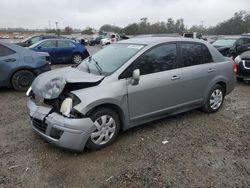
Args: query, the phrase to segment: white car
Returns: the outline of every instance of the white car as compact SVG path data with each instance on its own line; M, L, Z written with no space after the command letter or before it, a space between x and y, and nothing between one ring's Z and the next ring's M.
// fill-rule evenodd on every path
M105 38L101 39L101 45L103 46L111 44L116 42L119 41L120 36L118 35L120 34L114 33L107 35L107 38Z

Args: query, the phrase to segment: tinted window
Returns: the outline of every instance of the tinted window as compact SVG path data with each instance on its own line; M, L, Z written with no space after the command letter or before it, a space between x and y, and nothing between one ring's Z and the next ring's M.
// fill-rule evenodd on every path
M244 43L243 38L241 38L236 41L236 45L243 45Z
M249 44L250 42L250 38L244 38L244 44Z
M15 53L16 52L2 45L0 45L0 57L11 55Z
M154 48L148 52L147 52L136 62L136 66L135 69L138 68L140 69L140 74L142 75L159 72L169 70L176 68L177 58L177 48L176 44L165 44Z
M44 42L40 45L42 48L55 48L56 46L55 41L46 41Z
M201 44L191 43L183 43L181 44L182 58L183 66L191 66L201 64L203 63L202 46Z
M57 47L60 48L66 48L70 47L69 41L57 41Z
M203 49L204 63L208 63L213 62L213 59L210 52L206 46L202 45Z

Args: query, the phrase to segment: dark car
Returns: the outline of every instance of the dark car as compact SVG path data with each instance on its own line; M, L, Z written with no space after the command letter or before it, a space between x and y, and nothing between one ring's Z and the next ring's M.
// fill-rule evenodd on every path
M237 76L238 80L250 81L250 50L248 51L246 51L240 55L235 58L235 61L237 65Z
M229 57L233 57L234 58L246 51L250 50L250 35L243 35L239 37L233 37L221 39L216 40L213 44L218 50L219 51L220 51L222 55Z
M213 46L224 56L229 57L231 56L231 52L230 50L233 46L237 40L239 38L235 37L226 37L224 38L219 38L212 43Z
M89 45L92 46L94 46L100 44L102 38L103 40L103 37L101 36L99 36L89 41Z
M12 87L16 90L21 91L26 91L31 84L35 77L41 73L45 72L50 70L49 59L49 54L45 53L37 53L25 48L10 43L0 42L0 87Z
M26 38L20 42L14 44L20 45L18 46L28 47L42 40L49 39L62 38L64 37L53 35L38 35L36 36L31 36L27 38Z
M242 36L238 39L237 40L234 44L230 49L231 56L235 57L234 58L246 51L250 50L250 35L244 35Z
M39 52L46 52L50 54L51 62L52 63L67 63L71 62L75 63L79 63L84 59L89 56L89 53L86 48L82 43L80 43L67 39L48 39L41 41L29 47L31 50Z

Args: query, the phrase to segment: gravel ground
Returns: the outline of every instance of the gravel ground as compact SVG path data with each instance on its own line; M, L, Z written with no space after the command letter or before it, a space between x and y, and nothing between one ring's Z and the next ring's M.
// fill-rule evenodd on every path
M250 97L250 84L238 83L234 91L227 97L220 111L214 114L206 114L198 110L195 110L140 126L121 133L114 144L104 149L97 151L90 151L86 150L80 154L62 150L52 146L41 139L32 131L26 110L24 93L16 92L10 89L0 89L0 96L1 105L0 112L0 187L103 187L184 187L250 187ZM97 48L91 47L89 52L93 53Z

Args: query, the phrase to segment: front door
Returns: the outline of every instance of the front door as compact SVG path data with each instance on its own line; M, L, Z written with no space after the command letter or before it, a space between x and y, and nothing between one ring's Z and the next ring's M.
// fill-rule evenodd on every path
M179 104L182 89L179 84L181 77L180 72L178 68L177 61L177 45L174 43L167 43L162 45L154 47L136 60L133 66L133 69L140 69L140 79L138 85L131 85L128 79L128 100L130 120L132 121L141 120L153 117L157 115L163 114L174 107Z

